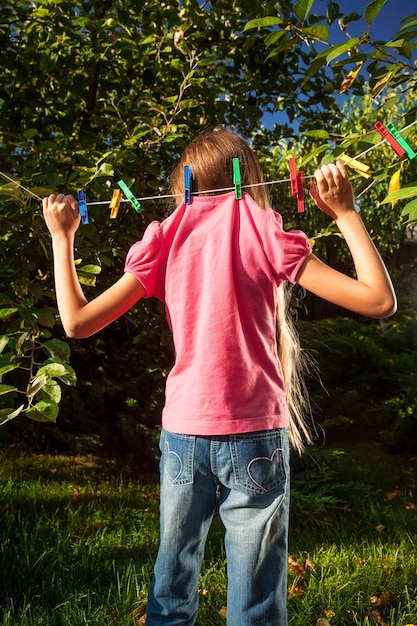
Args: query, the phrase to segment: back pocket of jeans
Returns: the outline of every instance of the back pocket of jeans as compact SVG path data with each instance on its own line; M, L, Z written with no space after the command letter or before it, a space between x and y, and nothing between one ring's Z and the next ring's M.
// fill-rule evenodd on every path
M230 443L234 475L236 484L255 493L264 494L277 488L286 482L288 470L288 446L282 431L278 430L267 433L262 433L243 436L237 434Z
M186 435L168 433L164 430L161 441L161 449L163 457L163 470L168 477L172 485L185 485L192 484L194 479L194 463L195 437Z

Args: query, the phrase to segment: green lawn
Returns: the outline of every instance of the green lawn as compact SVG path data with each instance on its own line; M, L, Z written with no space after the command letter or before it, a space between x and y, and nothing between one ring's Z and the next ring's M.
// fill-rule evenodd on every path
M158 489L153 479L143 480L138 470L94 457L75 457L2 454L0 471L0 626L40 626L125 625L140 624L158 542ZM311 449L301 460L293 459L293 501L290 540L289 610L291 626L314 626L319 618L327 618L332 626L385 624L391 626L417 625L417 459L385 456L376 445L362 445L343 449ZM215 518L208 541L201 578L199 626L217 626L225 623L226 597L225 561L221 522Z

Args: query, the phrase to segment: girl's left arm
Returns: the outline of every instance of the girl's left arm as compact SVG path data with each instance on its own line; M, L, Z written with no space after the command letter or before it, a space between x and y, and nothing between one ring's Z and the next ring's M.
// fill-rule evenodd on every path
M350 250L356 271L357 279L350 277L328 266L312 254L305 261L298 273L296 282L320 297L349 310L373 318L384 318L396 312L396 299L392 283L385 266L362 221L354 206L353 192L343 164L338 163L325 166L316 171L317 187L312 185L311 194L318 207L335 220Z
M126 273L108 289L96 298L88 302L82 290L76 273L74 259L74 237L80 221L77 201L72 196L52 195L43 200L44 215L48 228L52 236L52 245L54 261L54 272L55 286L58 308L63 326L68 336L72 338L85 338L97 332L125 313L130 308L145 294L144 287L132 274Z

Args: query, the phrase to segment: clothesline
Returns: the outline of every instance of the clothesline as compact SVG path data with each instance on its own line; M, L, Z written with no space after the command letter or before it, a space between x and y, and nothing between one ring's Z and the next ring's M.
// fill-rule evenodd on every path
M19 187L40 202L42 202L42 198L31 190L24 186L18 181L1 171L0 174L3 178ZM145 196L136 198L138 202L153 200L161 200L174 198L183 196L183 194L166 194L160 195ZM289 183L291 182L291 178L287 178L277 180L260 182L241 186L243 189L260 186ZM361 152L353 160L357 161L370 152L382 145L388 143L385 137L382 140ZM207 190L200 192L192 192L191 195L199 195L199 193L209 194L222 193L235 190L234 186L230 187ZM109 205L109 200L104 201L94 201L86 203L87 206L92 206ZM417 119L415 121L402 128L401 132L406 131L417 123ZM367 191L377 181L373 180L370 184L358 197ZM305 175L304 180L315 178L314 175ZM130 202L129 198L121 198L119 202Z

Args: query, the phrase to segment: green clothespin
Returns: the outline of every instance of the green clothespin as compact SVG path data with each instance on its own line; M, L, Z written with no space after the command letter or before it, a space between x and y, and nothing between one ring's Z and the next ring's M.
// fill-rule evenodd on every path
M139 202L135 197L123 180L119 180L118 183L117 183L125 195L126 197L131 203L137 212L141 211L141 206Z
M235 196L238 200L242 199L242 196L241 177L239 159L237 158L233 158L233 181L235 188Z
M390 133L396 140L401 147L405 150L407 155L410 160L417 156L417 155L393 123L388 123L386 127Z

